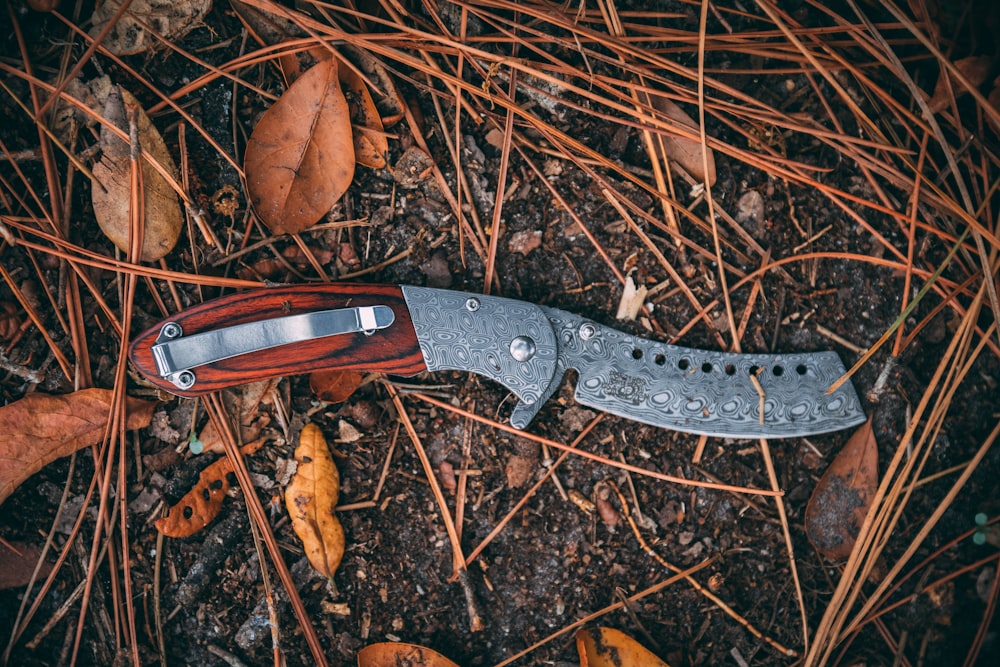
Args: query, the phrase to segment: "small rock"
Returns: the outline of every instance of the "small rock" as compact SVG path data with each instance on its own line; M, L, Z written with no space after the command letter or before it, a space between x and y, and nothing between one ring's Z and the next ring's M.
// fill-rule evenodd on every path
M437 288L447 288L451 286L452 282L452 278L446 257L443 252L437 252L426 262L421 265L420 269L427 277L427 286Z
M737 203L736 218L741 224L752 223L755 227L761 223L764 219L765 212L764 207L764 200L761 194L756 190L749 190L741 196Z
M360 440L362 436L361 432L353 425L345 420L340 420L338 423L338 438L340 442L350 443Z
M505 469L508 487L513 489L522 487L532 478L535 467L535 459L515 454L508 459Z
M400 187L406 189L414 189L423 183L427 178L433 163L430 157L424 151L414 146L406 150L397 162L393 170L393 178Z
M574 405L561 413L558 418L563 427L570 431L580 431L596 417L596 412Z
M507 245L511 253L520 253L525 256L542 245L542 233L540 230L528 231L517 231L512 234Z

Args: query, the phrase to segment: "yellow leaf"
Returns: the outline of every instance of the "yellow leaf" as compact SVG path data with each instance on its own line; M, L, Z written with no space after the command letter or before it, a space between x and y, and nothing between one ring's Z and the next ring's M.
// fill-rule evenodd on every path
M425 667L458 667L455 663L436 652L428 648L417 645L398 642L372 644L359 651L357 655L358 667L398 667L402 665L411 665Z
M294 531L302 542L309 561L315 569L329 578L333 577L344 553L345 543L344 531L335 513L340 490L339 475L328 446L319 427L314 424L307 424L301 432L299 444L294 453L298 465L295 475L285 491L285 503L291 518Z
M576 636L577 648L579 653L581 667L669 667L666 663L626 634L611 628L598 627L580 630Z

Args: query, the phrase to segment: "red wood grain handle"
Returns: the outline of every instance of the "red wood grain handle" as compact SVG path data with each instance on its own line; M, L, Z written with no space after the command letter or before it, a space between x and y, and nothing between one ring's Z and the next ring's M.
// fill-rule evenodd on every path
M395 317L393 324L370 335L361 332L335 335L281 346L222 360L193 369L197 379L190 389L180 389L167 379L160 376L151 350L162 327L162 323L140 334L131 345L129 356L138 371L156 386L174 394L191 397L257 380L323 370L352 370L362 372L379 372L408 376L425 371L426 367L402 292L398 286L333 283L329 284L266 288L234 294L208 301L178 313L168 320L180 325L186 335L262 320L331 309L382 305L391 308Z

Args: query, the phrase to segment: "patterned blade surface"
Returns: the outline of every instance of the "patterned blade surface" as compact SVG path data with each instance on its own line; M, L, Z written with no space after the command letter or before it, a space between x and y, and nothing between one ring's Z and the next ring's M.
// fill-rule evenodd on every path
M850 428L866 420L852 383L846 381L838 390L827 395L826 390L846 371L836 352L780 354L738 354L689 349L635 337L564 311L543 307L553 326L558 341L560 367L579 371L575 395L577 402L636 421L684 432L731 438L781 438L806 436ZM763 395L763 420L760 412Z

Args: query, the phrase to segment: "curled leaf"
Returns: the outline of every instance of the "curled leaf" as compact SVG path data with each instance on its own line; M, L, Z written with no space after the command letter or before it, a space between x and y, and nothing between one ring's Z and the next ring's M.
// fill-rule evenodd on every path
M285 492L285 503L291 518L293 529L303 544L306 555L314 568L329 578L333 577L343 556L345 545L344 531L335 513L340 489L339 475L328 446L319 427L314 424L307 424L301 432L299 444L294 453L298 466L295 474Z
M21 484L49 463L102 440L110 413L112 392L108 390L91 388L64 395L31 394L0 408L0 504ZM126 404L126 428L131 430L149 425L156 403L128 398Z
M179 538L187 537L197 532L209 524L218 515L230 486L228 475L233 472L233 465L228 457L223 457L206 467L200 474L197 483L179 502L170 509L168 515L157 520L155 526L159 532L168 537ZM243 446L240 451L245 456L252 454L260 448L265 439L259 439Z
M378 109L367 86L362 78L349 64L341 63L339 68L340 76L350 109L353 132L355 155L357 162L364 166L376 169L385 168L387 163L388 141Z
M408 665L426 667L458 667L455 663L433 650L422 646L399 642L386 642L373 644L362 649L357 655L357 661L358 667L398 667Z
M253 132L247 146L244 163L249 197L258 215L273 233L297 233L313 225L323 218L346 191L353 178L355 162L350 114L346 100L340 88L336 60L328 59L318 63L299 77L263 116Z
M804 519L807 535L817 550L828 559L842 559L850 555L875 493L878 482L878 459L877 444L870 419L854 433L823 475L808 502Z
M131 174L130 145L103 125L100 136L102 158L93 168L92 202L96 219L102 231L120 249L127 252L129 248L131 194ZM145 216L141 260L147 262L157 261L171 251L178 240L183 224L183 215L177 197L170 184L148 160L140 159L141 166ZM104 107L104 117L128 136L129 126L126 117L126 105L138 108L137 120L139 142L144 151L169 174L176 175L176 168L162 137L139 106L138 101L127 91L117 86L112 86Z
M631 637L615 629L603 627L581 629L575 637L579 654L581 667L668 667L667 663L661 660Z
M711 148L705 147L707 154L707 173L703 162L701 142L681 136L661 135L654 138L654 145L661 159L672 160L689 173L698 181L706 182L711 186L716 182L716 171L714 153ZM649 97L651 105L677 124L697 132L699 128L698 124L680 107L665 96L651 93Z
M212 6L212 0L133 0L127 10L120 16L101 44L115 55L132 55L142 53L161 46L162 42L150 34L150 30L156 30L165 42L179 39L200 24ZM106 0L94 10L90 34L93 38L100 34L121 8L124 0Z
M389 129L404 118L405 114L404 103L392 77L382 63L369 52L348 44L342 44L339 51L347 57L374 86L370 91L373 97L383 126Z

